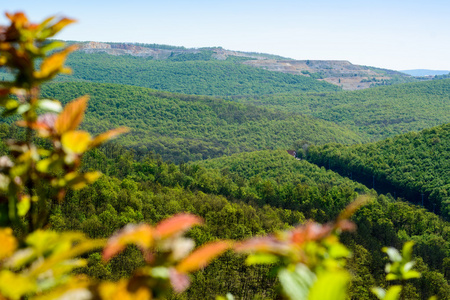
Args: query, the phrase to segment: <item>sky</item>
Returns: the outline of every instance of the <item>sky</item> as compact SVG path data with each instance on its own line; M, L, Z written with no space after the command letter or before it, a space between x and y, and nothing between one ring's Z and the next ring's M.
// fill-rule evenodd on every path
M450 70L450 0L442 0L279 0L275 1L231 0L222 1L208 0L120 0L58 0L2 0L2 10L9 12L24 11L32 22L38 22L51 15L64 16L77 19L77 23L69 26L55 38L82 41L155 43L196 48L218 46L232 50L268 53L301 60L347 60L355 64L398 70L419 69ZM0 18L0 24L8 24L3 14Z

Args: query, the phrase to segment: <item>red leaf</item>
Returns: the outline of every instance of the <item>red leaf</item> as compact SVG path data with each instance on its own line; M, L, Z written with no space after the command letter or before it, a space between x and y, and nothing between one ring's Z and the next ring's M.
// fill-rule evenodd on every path
M308 241L316 241L321 239L327 236L332 232L334 228L328 224L322 225L312 222L310 222L302 226L298 227L291 231L291 242L295 244L300 245Z
M191 214L179 214L164 220L159 223L156 227L156 233L159 237L163 239L172 236L176 234L181 234L195 225L199 225L203 223L201 218Z
M238 244L233 249L238 252L261 252L277 254L285 254L289 251L289 247L286 243L279 240L273 236L267 236L263 237L258 237L249 239Z
M180 293L184 291L189 287L190 283L189 277L186 274L178 272L178 271L172 268L170 269L169 270L169 276L170 282L173 288L176 293Z
M232 241L218 241L216 242L208 243L197 249L187 257L179 263L176 268L179 272L186 273L194 271L203 268L212 260L224 252L232 247Z
M348 220L341 220L336 223L336 228L338 228L343 231L355 231L356 229L356 224Z

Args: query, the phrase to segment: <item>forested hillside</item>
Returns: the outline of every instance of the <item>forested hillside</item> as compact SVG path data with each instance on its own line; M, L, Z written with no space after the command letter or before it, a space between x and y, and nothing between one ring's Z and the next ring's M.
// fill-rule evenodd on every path
M415 254L422 277L406 286L406 295L413 299L423 299L435 294L446 300L450 294L450 290L445 276L449 274L449 238L450 226L433 214L421 209L382 195L377 196L365 187L333 172L294 158L283 151L264 151L245 153L194 163L177 165L165 162L149 153L136 153L116 144L111 143L88 153L83 160L84 170L100 170L106 175L93 185L82 190L69 192L61 205L54 207L50 221L54 230L81 230L91 237L105 237L129 223L147 222L153 224L177 212L187 211L203 217L207 225L192 230L190 235L199 245L220 238L241 239L268 233L289 227L311 218L324 222L332 219L359 194L371 194L375 199L359 210L353 218L359 228L356 235L350 234L342 238L354 254L347 265L353 275L350 296L355 299L371 299L369 288L376 285L385 285L384 272L385 256L380 250L385 244L399 248L403 242L413 239L416 243ZM275 280L269 276L269 267L246 266L243 257L227 254L193 276L193 284L184 296L188 298L203 299L230 292L236 297L270 299L275 297ZM84 272L97 278L116 280L129 275L133 269L143 263L137 248L130 248L106 265L101 262L100 253L91 253ZM22 133L13 127L2 125L2 138L20 137ZM172 299L185 299L173 294ZM2 153L7 148L2 141Z
M236 101L269 107L291 112L298 112L310 115L348 127L374 140L390 137L411 131L416 131L450 122L450 80L435 80L425 82L402 84L372 88L360 91L346 91L335 93L290 93L244 98L235 97Z
M372 284L382 278L382 272L380 272L382 258L377 250L384 244L397 245L403 241L412 240L417 243L415 252L421 265L424 261L436 271L423 277L429 278L410 287L409 299L425 299L430 291L420 290L419 286L434 277L439 282L444 282L442 274L448 277L447 264L450 260L449 253L450 245L447 238L448 223L441 220L434 214L420 208L395 199L391 196L379 195L375 201L359 210L353 218L359 227L356 236L348 236L346 241L353 251L354 255L350 263L351 269L355 275L352 287L352 299L365 299L370 296L362 292L361 285ZM266 199L271 199L271 206L289 207L294 210L300 210L305 216L325 221L342 208L355 191L359 193L368 193L368 189L360 184L356 183L333 172L304 161L299 161L282 151L257 151L259 152L237 154L232 156L203 161L200 165L213 170L221 170L222 174L226 174L236 182L248 180L251 185L256 183L260 194ZM446 282L440 292L440 297L447 300L450 296L450 291ZM430 286L424 289L435 289Z
M120 126L127 126L132 129L131 133L121 138L123 144L132 147L141 152L153 151L160 154L166 159L178 162L219 156L232 153L262 149L291 149L296 141L303 140L316 144L321 144L329 142L356 143L363 141L358 135L351 131L330 122L303 115L271 110L254 106L232 102L204 96L192 96L160 92L146 88L109 84L87 83L70 83L51 84L43 88L42 93L44 97L60 99L64 102L86 94L90 95L88 113L83 126L94 133Z
M333 169L348 174L352 173L352 177L371 182L375 180L376 188L404 197L413 202L421 204L423 198L424 206L431 211L436 211L448 220L450 216L450 124L429 128L418 133L412 132L374 143L346 147L339 144L332 144L309 148L307 155L308 160L317 164L329 166Z
M66 81L81 80L105 83L117 83L145 87L172 92L188 94L224 96L239 95L258 95L294 91L313 91L318 92L339 90L340 88L334 85L303 76L269 71L242 65L238 57L235 62L231 57L223 61L211 60L212 52L179 55L165 60L155 60L151 58L137 57L128 55L124 56L115 56L104 53L98 53L88 54L80 52L73 53L68 60L67 65L73 69L73 74L69 76L63 76L58 79Z
M385 244L399 248L403 242L413 239L416 243L415 252L418 268L424 274L421 278L407 285L405 294L412 299L424 299L436 294L442 299L448 299L450 291L447 281L450 263L448 236L450 225L431 213L419 208L383 195L377 196L362 185L304 161L298 161L284 151L263 151L239 154L198 163L175 165L147 155L135 161L133 153L118 145L110 144L91 152L84 159L85 168L99 169L110 176L105 176L92 186L81 191L69 193L63 205L55 210L51 220L54 229L82 230L94 238L107 236L125 224L145 221L153 224L162 219L177 212L186 211L202 216L206 222L206 226L194 229L190 235L200 244L219 238L241 239L271 232L294 225L313 217L324 222L331 219L360 193L371 193L375 199L357 212L353 219L358 225L358 233L344 236L344 240L354 254L348 265L353 275L350 296L354 299L372 299L369 291L372 286L386 284L384 277L385 256L380 250ZM268 276L269 269L265 267L246 266L242 257L225 255L194 276L194 281L186 296L189 299L208 299L212 296L229 292L239 298L251 299L255 297L270 299L275 297L275 281ZM135 266L141 263L137 249L131 248L104 267L98 254L91 254L86 272L95 277L116 279L128 275ZM185 299L175 295L172 299Z

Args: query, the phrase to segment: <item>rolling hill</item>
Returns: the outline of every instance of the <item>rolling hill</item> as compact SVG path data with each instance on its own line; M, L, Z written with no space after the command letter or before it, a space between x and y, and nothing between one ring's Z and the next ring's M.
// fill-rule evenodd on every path
M358 91L349 91L334 93L288 93L255 97L235 97L234 100L244 103L249 103L291 112L297 112L310 115L348 127L370 139L377 140L412 131L416 131L450 122L450 79L437 80L379 87Z
M241 57L231 56L226 60L213 59L213 51L204 51L199 53L187 53L169 57L163 60L158 60L151 57L144 57L128 55L112 55L104 53L91 53L77 52L72 54L66 64L73 69L73 76L59 76L58 81L83 81L107 83L115 83L145 87L172 92L188 94L221 96L242 95L256 95L295 91L314 91L319 92L340 90L340 88L334 85L307 77L277 72L273 72L244 65L240 63Z
M84 42L80 44L80 52L90 54L106 53L112 56L121 56L126 55L168 62L173 61L184 61L188 60L203 61L222 61L227 60L236 61L243 64L261 69L313 78L322 80L343 88L349 90L363 89L379 85L388 85L396 83L411 82L419 80L406 74L392 70L356 65L347 61L327 60L295 60L269 54L246 52L227 50L220 47L198 48L192 48L178 47L166 45L148 44L113 43ZM192 77L200 75L195 70L191 70ZM170 71L165 75L170 77ZM146 86L147 87L158 88L154 86ZM187 92L179 90L175 92Z
M423 204L429 210L441 214L446 220L450 219L450 123L418 132L413 132L401 135L378 142L361 145L349 146L334 144L310 147L307 154L308 160L320 165L328 165L332 169L346 175L351 173L353 178L364 182L368 182L370 186L374 183L378 190L404 197L410 201L419 204Z
M42 89L43 97L54 98L67 102L75 97L87 94L91 96L87 116L82 126L92 132L96 133L119 126L127 126L132 129L131 133L120 139L123 144L132 147L141 152L152 151L160 154L165 158L176 162L201 159L239 152L263 149L291 149L296 141L305 140L316 145L330 142L349 143L358 143L364 141L356 133L332 123L304 115L270 110L252 105L247 105L205 96L193 96L156 91L147 88L110 84L75 82L49 84Z

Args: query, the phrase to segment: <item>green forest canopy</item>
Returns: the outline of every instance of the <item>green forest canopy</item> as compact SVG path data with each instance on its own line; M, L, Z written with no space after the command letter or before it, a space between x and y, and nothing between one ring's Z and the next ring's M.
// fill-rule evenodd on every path
M373 140L377 140L412 131L416 131L450 122L450 79L438 80L379 87L357 91L346 91L326 93L302 93L296 92L243 98L235 97L236 102L249 103L291 112L297 112L309 115L345 126Z
M185 94L225 96L238 95L256 95L295 91L309 91L320 92L341 90L338 86L304 76L269 71L244 65L238 62L243 59L238 58L234 60L230 58L224 61L211 60L211 50L197 54L188 54L176 56L165 60L155 60L150 57L146 58L127 55L115 56L104 53L97 53L89 54L81 52L75 52L68 58L67 65L74 70L72 76L62 76L57 80L68 81L74 81L81 80L93 82L126 84Z
M320 165L330 164L332 169L339 170L344 173L353 172L354 177L373 177L383 185L391 186L402 190L404 195L413 201L420 202L424 192L425 201L424 205L430 210L437 209L448 221L450 214L450 123L417 132L412 132L374 143L350 146L346 146L338 144L329 144L322 146L312 146L308 151L308 160Z
M204 96L191 96L157 91L146 88L112 84L70 82L46 85L42 90L43 97L59 99L64 102L86 94L90 95L87 117L83 123L85 128L94 133L121 126L128 126L133 131L119 140L124 144L145 151L152 151L161 154L164 158L179 162L219 156L238 152L262 149L290 149L297 140L305 140L311 143L323 144L328 142L355 143L364 141L358 135L351 131L330 122L303 115L277 111Z
M147 156L138 161L133 160L132 153L117 145L110 144L92 152L84 160L86 168L97 168L110 175L84 190L69 194L62 208L53 218L54 226L65 229L80 229L95 237L106 236L127 222L146 222L154 223L175 212L188 211L199 215L206 219L206 226L194 230L191 235L200 244L218 238L230 238L239 239L266 233L302 222L307 218L314 218L324 222L335 217L338 212L359 193L373 193L363 186L333 172L306 162L297 160L283 151L262 151L238 154L197 163L175 165ZM394 199L390 196L378 195L374 201L359 210L353 218L359 228L357 234L344 236L344 241L355 253L348 266L354 275L349 295L356 299L370 299L369 288L375 285L384 285L384 256L380 250L385 245L398 247L407 240L415 240L415 256L423 277L406 286L411 299L423 299L435 294L445 300L450 294L450 290L446 279L450 265L449 224L423 209ZM274 281L266 279L268 268L245 267L242 258L226 255L195 275L193 285L187 294L188 298L198 298L230 292L237 297L251 297L258 295L273 298ZM90 258L89 273L95 275L113 279L126 275L128 270L138 263L135 249L130 249L127 253L114 260L105 268L94 255Z

